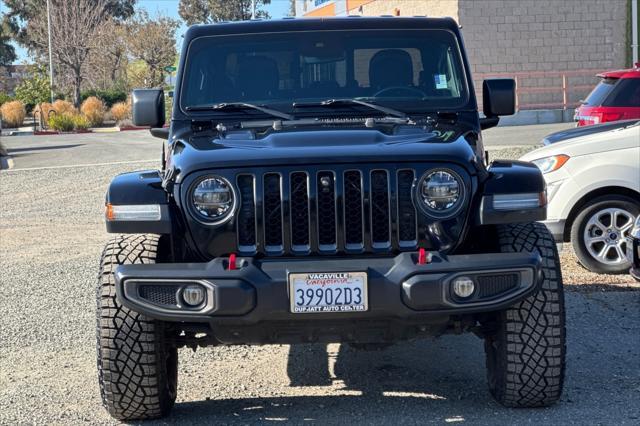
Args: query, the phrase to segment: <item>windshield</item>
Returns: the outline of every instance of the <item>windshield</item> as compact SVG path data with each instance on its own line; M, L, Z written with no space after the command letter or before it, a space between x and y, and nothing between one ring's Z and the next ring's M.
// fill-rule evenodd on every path
M280 105L280 110L292 110L292 104L333 99L366 99L381 105L389 105L407 112L464 107L468 98L468 88L463 69L459 47L455 36L447 30L410 30L352 31L319 31L200 37L190 43L182 82L180 103L183 111L198 106L237 102L265 105Z

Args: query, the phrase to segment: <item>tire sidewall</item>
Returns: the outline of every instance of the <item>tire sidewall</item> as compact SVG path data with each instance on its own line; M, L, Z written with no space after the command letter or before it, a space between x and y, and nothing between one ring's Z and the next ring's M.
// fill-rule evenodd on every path
M625 196L612 195L597 198L583 207L581 212L577 215L572 225L571 232L571 242L575 252L581 264L592 272L614 274L622 274L627 273L631 265L629 261L615 265L609 265L602 263L593 257L589 252L585 244L584 233L587 224L594 214L608 208L619 208L627 211L636 217L640 212L640 207L637 202L630 198Z

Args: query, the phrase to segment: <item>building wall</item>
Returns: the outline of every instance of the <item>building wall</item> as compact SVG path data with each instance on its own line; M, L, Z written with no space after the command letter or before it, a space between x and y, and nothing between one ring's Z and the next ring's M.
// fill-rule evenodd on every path
M321 17L336 16L335 2L329 2L331 3L324 4L311 10L305 14L305 17Z
M336 0L323 6L326 11L329 4L347 2L348 14L359 14L371 16L388 15L412 16L421 15L436 17L450 16L457 20L461 26L472 71L476 77L476 90L481 89L481 79L492 74L518 74L519 96L520 106L541 107L563 104L563 84L569 88L566 99L570 105L585 97L597 80L594 70L605 70L625 67L627 60L629 39L628 12L627 0L380 0L358 1ZM308 9L302 16L310 16L316 10Z
M364 3L362 6L362 15L371 16L388 15L411 16L452 17L458 21L458 4L460 0L377 0ZM350 11L350 13L355 14L356 10Z
M459 0L459 18L473 74L480 78L482 73L551 72L567 72L566 83L569 87L591 86L596 80L592 73L585 75L575 75L582 70L605 70L625 67L627 51L627 0ZM527 77L519 79L519 86L532 88L550 86L562 88L562 76L558 73L537 78ZM538 104L562 102L562 91L558 90L554 93L523 93L521 103ZM590 91L589 87L572 89L568 96L569 103L573 103L584 97Z

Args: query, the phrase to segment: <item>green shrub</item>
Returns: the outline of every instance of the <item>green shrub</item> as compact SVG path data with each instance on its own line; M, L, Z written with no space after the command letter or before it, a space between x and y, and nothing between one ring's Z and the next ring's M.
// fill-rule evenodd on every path
M79 130L87 130L90 126L89 120L84 116L80 114L77 114L73 116L74 129Z
M0 92L0 106L3 104L14 100L14 98L6 93L2 92Z
M81 97L81 101L85 101L87 99L91 97L96 97L102 100L108 108L119 102L124 102L127 98L127 92L118 89L96 90L93 89L82 92Z
M23 103L28 111L31 111L35 105L48 101L50 98L50 88L49 81L44 68L37 68L33 73L31 77L22 81L15 89L15 98Z
M67 114L52 114L48 121L49 127L55 130L68 132L73 130L75 125L74 116Z

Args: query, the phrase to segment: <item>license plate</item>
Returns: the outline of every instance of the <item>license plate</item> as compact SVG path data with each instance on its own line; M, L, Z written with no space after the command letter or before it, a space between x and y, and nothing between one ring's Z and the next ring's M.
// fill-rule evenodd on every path
M291 313L316 313L339 312L359 312L368 310L367 277L366 272L339 272L335 273L297 273L289 275L289 281L291 308Z

